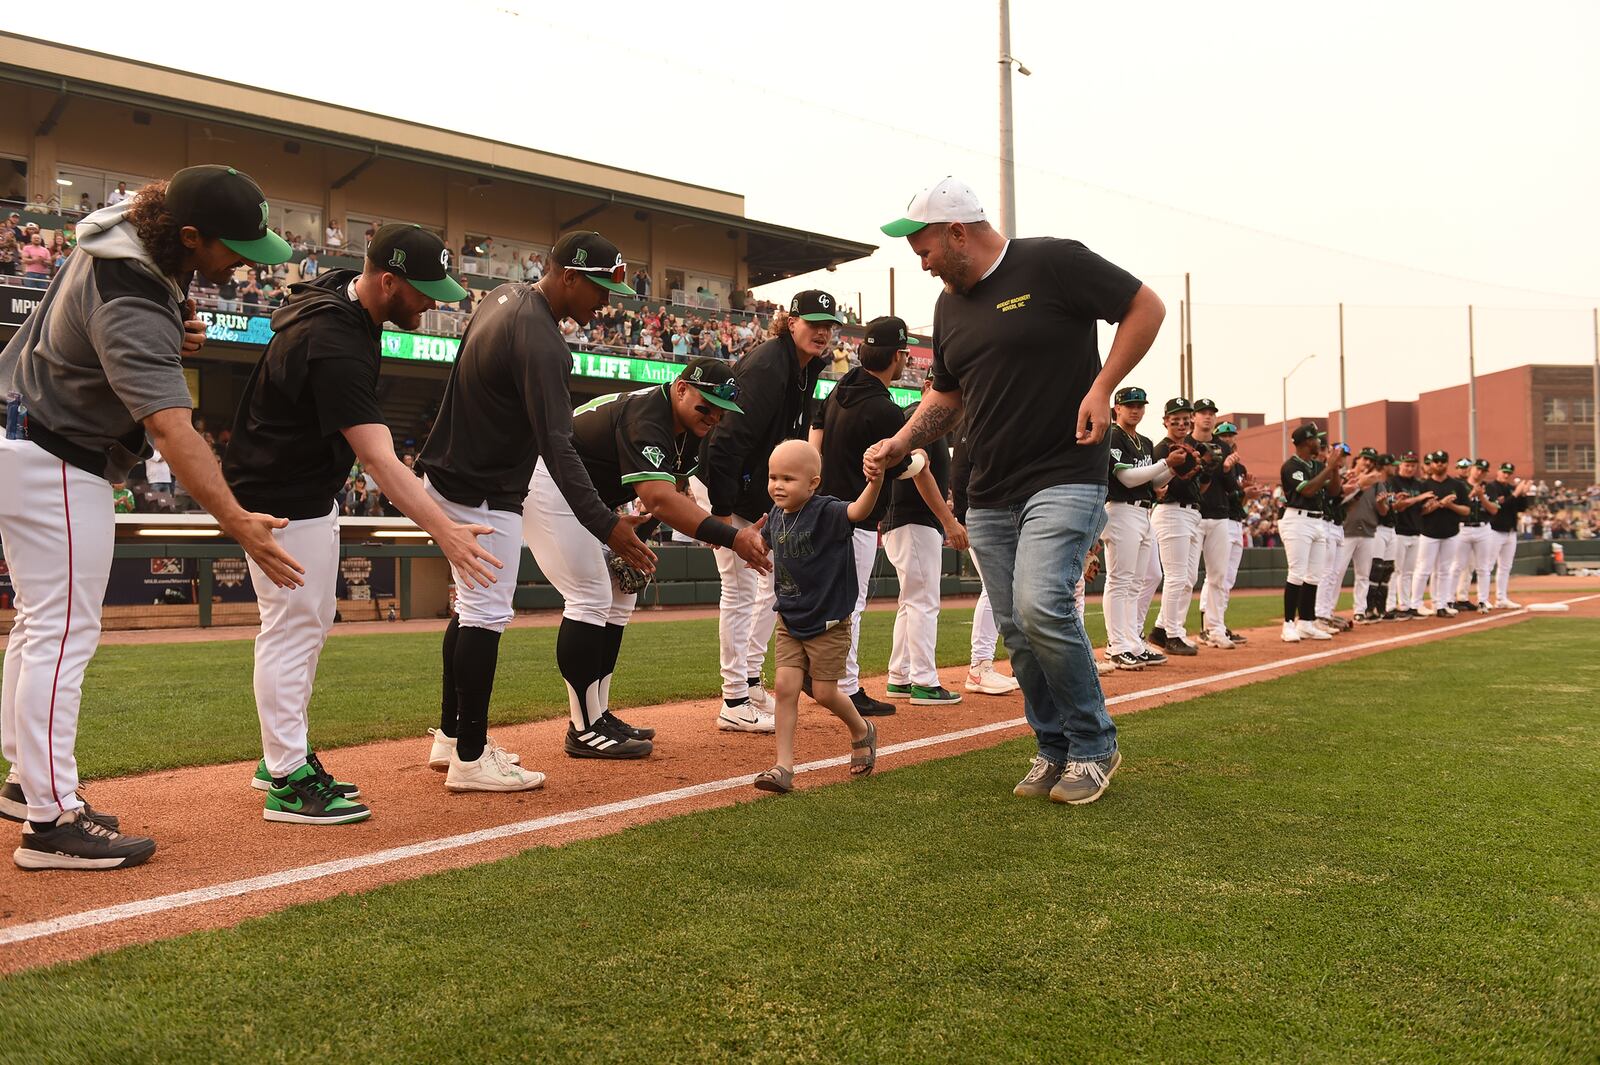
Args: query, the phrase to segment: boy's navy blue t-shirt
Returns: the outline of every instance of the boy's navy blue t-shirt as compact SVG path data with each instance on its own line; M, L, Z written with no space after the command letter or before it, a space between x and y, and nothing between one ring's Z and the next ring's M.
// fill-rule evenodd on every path
M831 496L815 493L800 510L791 515L774 505L761 533L773 551L775 607L790 635L803 641L822 634L834 622L846 619L853 613L857 596L856 570L852 546L853 528L848 516L848 503Z

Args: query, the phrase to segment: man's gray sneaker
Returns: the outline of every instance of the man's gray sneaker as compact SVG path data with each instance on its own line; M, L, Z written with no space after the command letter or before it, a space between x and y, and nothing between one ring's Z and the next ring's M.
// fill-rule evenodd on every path
M1051 761L1041 755L1035 757L1028 773L1014 788L1014 794L1019 797L1032 798L1044 798L1052 795L1052 789L1062 777L1064 766Z
M1089 761L1069 761L1049 794L1052 801L1069 804L1086 804L1097 800L1109 785L1110 779L1122 762L1120 751L1114 751L1105 758Z

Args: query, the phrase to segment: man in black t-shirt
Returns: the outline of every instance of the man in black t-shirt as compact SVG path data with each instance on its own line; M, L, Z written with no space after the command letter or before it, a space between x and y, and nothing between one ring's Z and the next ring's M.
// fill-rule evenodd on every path
M1113 389L1147 352L1165 312L1153 290L1075 241L1041 238L1010 240L990 226L971 188L949 177L915 196L905 216L881 228L888 236L905 237L925 269L945 283L934 312L932 389L907 427L866 451L863 465L873 475L891 467L914 448L946 434L964 415L970 444L968 533L1024 694L1024 711L1037 739L1039 753L1015 793L1075 804L1097 800L1121 760L1073 590L1082 575L1085 558L1105 521L1106 438ZM1099 320L1121 323L1102 368L1096 333Z
M1516 554L1519 515L1528 506L1528 496L1534 482L1515 478L1515 464L1507 462L1500 465L1495 480L1486 489L1488 496L1498 507L1490 522L1496 545L1494 607L1506 609L1517 609L1521 606L1509 598L1509 581Z
M1415 598L1415 578L1420 551L1422 507L1433 498L1433 491L1419 478L1420 465L1415 451L1408 451L1400 456L1397 473L1390 483L1392 497L1391 511L1395 520L1395 569L1394 578L1396 619L1410 620L1420 617L1420 599Z
M358 460L397 507L431 535L466 582L492 586L503 561L477 542L490 526L452 521L398 457L378 400L382 326L388 320L405 329L419 328L422 313L459 298L460 286L448 273L448 252L436 235L412 225L389 225L375 234L362 271L332 270L292 287L287 303L272 316L274 334L245 387L222 464L224 476L245 505L283 515L290 523L274 536L306 565L304 587L280 588L252 562L249 568L263 623L254 646L254 686L264 752L251 785L266 792L264 819L299 824L342 824L367 818L368 808L350 801L358 791L331 779L309 748L308 709L318 658L334 618L339 557L338 498L353 462Z
M599 398L579 407L573 418L573 444L604 505L615 508L637 501L652 517L697 540L732 550L744 563L764 572L769 566L759 523L739 529L708 515L687 493L687 480L698 468L699 442L727 411L738 413L738 385L729 366L716 358L691 359L674 383ZM524 537L541 571L565 600L557 643L559 668L568 691L570 721L563 747L571 758L642 759L653 750L654 730L631 727L609 711L609 692L625 630L638 596L629 573L614 576L608 554L598 540L587 534L541 459L535 466L522 522Z

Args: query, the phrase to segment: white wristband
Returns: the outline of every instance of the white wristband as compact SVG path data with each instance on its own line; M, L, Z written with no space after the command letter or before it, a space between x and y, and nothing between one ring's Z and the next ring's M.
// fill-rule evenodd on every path
M896 479L903 480L915 478L926 466L926 458L923 452L919 451L912 454L908 468Z

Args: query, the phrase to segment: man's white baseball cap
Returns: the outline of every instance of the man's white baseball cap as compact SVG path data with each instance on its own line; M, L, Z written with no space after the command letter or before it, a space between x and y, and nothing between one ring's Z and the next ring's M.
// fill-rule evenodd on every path
M985 212L972 188L956 178L948 177L917 194L911 201L904 216L880 227L883 233L892 237L905 237L918 231L930 224L955 222L968 223L986 221Z

